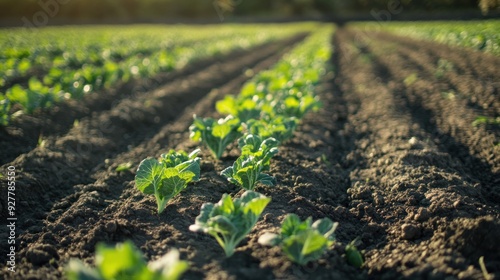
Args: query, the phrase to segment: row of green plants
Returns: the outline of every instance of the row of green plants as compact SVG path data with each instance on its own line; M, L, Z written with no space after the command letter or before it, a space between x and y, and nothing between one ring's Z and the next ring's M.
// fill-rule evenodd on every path
M240 196L234 198L225 193L218 203L207 202L202 205L199 214L189 229L194 232L200 232L211 235L220 244L227 258L232 256L240 242L250 233L271 199L255 190L257 185L273 186L276 182L275 178L266 173L271 170L271 160L278 152L279 146L291 138L300 121L308 112L317 110L321 104L315 93L315 88L324 73L332 51L329 39L333 32L333 27L329 25L320 28L286 56L270 70L261 72L245 85L238 96L227 96L216 104L217 111L225 116L219 119L193 117L194 121L190 129L192 140L201 142L211 153L215 160L219 160L230 147L237 142L241 154L233 164L222 171L220 175L246 191ZM147 158L140 163L135 178L136 186L143 194L155 196L159 215L164 211L169 200L186 188L189 183L200 179L200 148L189 154L183 151L172 150L158 158ZM269 233L263 234L259 239L260 244L268 246L279 246L287 257L292 261L302 265L320 258L335 242L335 230L339 224L325 217L314 222L309 218L302 220L295 214L289 213L283 221L279 234ZM362 257L352 243L347 248L346 256L351 264L360 267L363 263ZM76 260L69 265L70 275L80 275L86 270ZM99 272L101 277L106 269L98 266L93 272ZM130 271L128 268L120 268L124 275ZM181 262L177 258L171 265ZM103 277L95 279L113 279ZM165 277L159 279L176 279ZM123 246L118 244L117 250ZM147 273L155 273L155 269ZM84 279L78 277L70 279Z
M422 39L430 40L445 44L461 46L491 53L496 55L500 55L500 33L497 31L500 30L500 20L485 20L481 21L466 21L436 22L432 21L426 22L389 22L381 24L369 23L355 23L353 25L363 30L379 29L401 35Z
M31 49L23 49L23 45L4 49L0 57L0 92L0 117L0 125L7 126L15 110L29 114L38 109L48 107L57 102L67 99L78 99L87 94L113 87L118 83L140 78L151 77L159 73L181 68L194 61L223 54L238 49L244 49L273 40L281 39L311 28L312 24L286 25L281 28L271 26L263 31L256 25L224 27L220 29L214 27L196 28L198 27L180 28L174 27L159 29L155 26L149 33L147 28L136 28L126 32L116 41L104 40L105 44L98 40L103 38L101 32L96 34L84 29L94 35L93 39L85 39L82 45L88 47L63 46L67 42L64 31L56 34L50 33L55 41L30 45ZM100 31L109 35L108 28ZM151 40L136 44L140 39ZM25 82L10 83L16 79ZM76 27L67 31L78 31ZM156 47L146 47L148 43ZM51 32L58 32L57 28ZM0 37L7 37L4 33ZM29 42L36 42L32 38ZM4 41L3 46L7 45Z

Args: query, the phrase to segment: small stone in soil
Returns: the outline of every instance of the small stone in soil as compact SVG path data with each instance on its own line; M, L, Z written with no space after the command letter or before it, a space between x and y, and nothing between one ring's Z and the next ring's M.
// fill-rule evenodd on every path
M411 240L419 238L421 233L420 228L417 227L417 226L410 224L403 224L401 228L402 238L406 240Z

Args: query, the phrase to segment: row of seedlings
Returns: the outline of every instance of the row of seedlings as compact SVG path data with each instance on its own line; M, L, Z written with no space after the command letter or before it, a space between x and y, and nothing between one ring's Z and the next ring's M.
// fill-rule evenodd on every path
M192 30L193 35L185 38L181 37L171 41L162 48L154 50L144 50L143 53L133 54L123 58L117 59L110 55L105 49L97 62L93 63L74 62L75 65L62 63L71 60L71 53L64 53L68 58L53 58L62 62L51 67L40 77L33 76L23 84L16 83L6 89L0 84L0 88L4 93L0 92L0 126L7 126L12 118L22 113L31 114L38 109L47 108L60 101L71 99L80 99L87 94L104 89L109 89L121 82L126 82L133 79L151 77L158 74L182 68L186 65L195 61L227 53L239 49L244 49L270 41L290 36L296 33L293 28L286 28L279 35L276 30L270 30L263 33L254 32L246 32L242 34L219 34L209 37L198 31ZM135 49L133 43L120 48L126 52L133 53ZM90 50L80 49L78 54L81 55ZM201 37L194 43L196 36ZM6 67L15 68L15 64ZM0 67L5 72L9 71Z
M294 49L270 70L261 72L243 87L239 95L235 96L229 95L215 104L217 111L226 117L218 119L194 117L194 123L190 128L192 140L201 141L211 152L215 159L219 159L228 145L238 139L238 145L241 153L232 166L226 168L221 173L228 181L246 190L239 198L232 199L226 193L217 204L205 203L190 230L202 232L212 235L221 246L228 257L232 255L236 247L252 229L271 199L253 190L257 184L272 186L276 183L275 178L266 173L270 170L270 162L273 156L277 154L280 145L290 139L301 120L308 112L318 110L321 102L313 92L321 77L326 71L326 66L332 52L329 40L333 31L333 26L323 26L303 43ZM338 224L327 218L321 219L313 223L311 217L302 222L296 214L289 214L283 221L280 234L264 234L259 239L259 243L272 246L280 246L289 259L302 265L319 258L335 241L334 232Z
M217 112L228 115L220 119L194 117L194 124L190 127L191 139L202 142L211 152L215 159L221 158L227 146L237 140L241 153L233 165L223 170L221 174L230 182L239 186L246 190L239 198L231 198L228 194L224 194L218 203L204 203L194 224L189 229L196 232L203 232L213 236L223 249L227 257L231 256L240 242L249 234L271 199L253 190L257 183L272 186L276 183L274 177L264 173L270 170L270 159L279 152L277 147L291 138L300 121L307 112L317 110L320 106L320 101L314 94L315 87L326 70L326 65L331 53L331 47L328 40L333 32L333 26L323 26L303 43L294 49L270 70L261 72L245 85L238 96L227 96L216 104ZM114 279L126 275L135 279L178 279L188 268L188 262L179 260L179 252L174 249L159 260L147 264L138 250L129 241L113 248L100 244L96 251L96 269L89 268L77 260L72 260L67 267L68 279ZM186 188L189 182L200 180L200 150L197 149L189 154L172 150L158 159L148 158L140 163L135 179L136 186L141 192L155 196L159 215L163 212L169 200ZM280 234L266 233L259 238L259 243L272 246L280 246L287 257L298 264L304 265L310 261L317 260L335 241L334 232L338 224L327 218L320 219L313 223L311 217L303 221L295 214L289 214L282 223ZM116 263L117 256L125 260ZM361 266L362 262L361 256L357 256ZM354 247L351 253L358 253Z

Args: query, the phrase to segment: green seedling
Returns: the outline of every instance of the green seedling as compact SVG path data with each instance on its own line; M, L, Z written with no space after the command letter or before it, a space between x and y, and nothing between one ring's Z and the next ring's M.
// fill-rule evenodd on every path
M0 98L1 96L2 100L0 100L0 126L6 126L9 124L10 120L10 112L11 104L10 100L6 98L1 94L0 93Z
M178 153L172 150L168 154L160 156L160 160L149 158L142 161L139 166L135 178L136 187L144 194L153 194L156 198L159 214L163 212L168 201L186 188L189 182L199 180L200 174L200 158L196 157L199 151L198 149L188 155L182 151Z
M239 139L238 144L241 151L241 156L251 156L258 160L262 161L262 166L263 164L265 170L268 170L270 163L271 158L278 153L278 148L279 142L275 139L271 137L264 139L260 136L251 134L247 134L247 135Z
M219 159L228 145L233 142L242 135L241 131L242 129L240 120L231 116L221 119L217 121L211 118L198 118L195 114L193 123L190 127L191 134L190 137L193 141L202 141L210 150L215 158Z
M116 167L115 171L118 172L122 172L130 170L132 168L133 164L132 162L128 162L124 163L121 163Z
M309 111L317 111L322 105L318 98L312 95L308 94L302 95L298 93L285 97L277 109L285 116L290 117L294 117L298 119L302 119Z
M325 252L329 248L334 244L335 240L334 232L339 224L333 222L327 218L320 219L313 223L310 217L303 222L296 214L289 214L282 223L280 234L268 233L261 236L258 241L260 244L268 246L280 246L287 257L294 262L304 266L309 262L319 259Z
M242 155L234 162L233 166L227 168L222 171L221 174L223 176L230 182L243 188L247 190L253 190L258 182L259 183L270 186L273 186L275 183L275 178L262 172L269 168L269 165L266 165L263 160L260 160L252 156L245 156Z
M222 198L217 204L209 203L202 204L200 214L196 219L195 223L188 228L195 232L203 232L213 236L224 250L226 257L232 256L237 245L245 238L255 225L263 211L271 199L259 193L251 191L247 191L239 198L233 199L225 193Z
M435 77L439 79L443 77L448 72L449 72L453 71L454 67L453 63L445 59L442 59L442 58L438 60L437 67L435 73Z
M236 97L230 95L226 95L224 99L217 102L216 104L216 108L219 113L225 115L231 115L235 116L243 122L246 122L247 120L259 118L261 111L257 98L247 97L242 96Z
M418 75L415 73L413 73L411 74L405 78L403 82L407 87L413 85L418 79Z
M476 118L472 123L473 126L486 125L500 125L500 117L495 118L484 116L478 116L480 117L476 117Z
M359 239L355 239L346 246L345 250L346 254L345 256L348 263L353 266L357 268L359 268L363 266L364 262L363 258L361 254L355 245L358 240Z
M250 134L257 135L264 139L271 137L282 143L291 138L298 124L298 119L293 117L278 116L270 119L251 120L247 121L246 124L247 129Z
M76 259L71 259L65 269L67 280L104 280L127 279L169 280L177 280L188 269L189 265L187 262L179 259L179 252L174 248L168 253L156 261L146 263L140 251L136 248L132 242L128 241L112 247L102 244L97 244L95 260L96 267L92 268L88 266L81 261Z

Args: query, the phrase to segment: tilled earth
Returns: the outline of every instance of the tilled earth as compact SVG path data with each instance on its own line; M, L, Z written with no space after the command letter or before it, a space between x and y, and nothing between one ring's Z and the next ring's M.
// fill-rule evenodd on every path
M368 34L342 27L331 41L335 48L330 71L325 75L318 92L324 105L321 110L306 117L292 140L282 146L278 155L273 159L270 173L278 179L277 187L257 187L256 190L273 198L255 228L231 258L225 258L222 250L212 237L188 231L204 202L217 202L225 192L237 196L243 192L227 182L218 174L237 158L235 146L216 163L205 149L202 153L202 178L172 200L161 215L157 215L154 197L146 197L134 188L134 170L142 159L149 156L156 157L170 149L194 150L198 145L190 141L188 129L193 115L218 117L213 104L227 94L235 94L252 74L272 66L301 36L199 63L187 69L141 83L122 85L122 94L117 91L74 104L62 105L37 117L23 117L9 129L0 132L0 140L7 148L0 152L3 174L9 165L17 168L17 272L13 274L4 269L0 275L5 279L60 279L68 259L78 257L92 264L95 246L99 242L113 243L131 240L141 249L147 259L156 259L174 247L192 264L184 279L237 279L481 279L500 276L500 128L490 125L472 126L476 116L500 117L500 57L381 33ZM276 231L288 212L315 219L326 217L339 222L336 246L318 261L302 267L288 261L278 248L261 247L256 240L265 231ZM365 263L361 270L348 265L343 257L344 245L359 237L359 249L363 252ZM132 171L116 172L115 167L124 162L133 162ZM1 262L6 263L7 246L1 245ZM1 219L6 220L6 201L2 199ZM484 257L486 271L481 271L479 257ZM7 240L8 232L1 230L0 240ZM2 198L6 195L6 184L2 184ZM36 141L42 132L44 142Z

